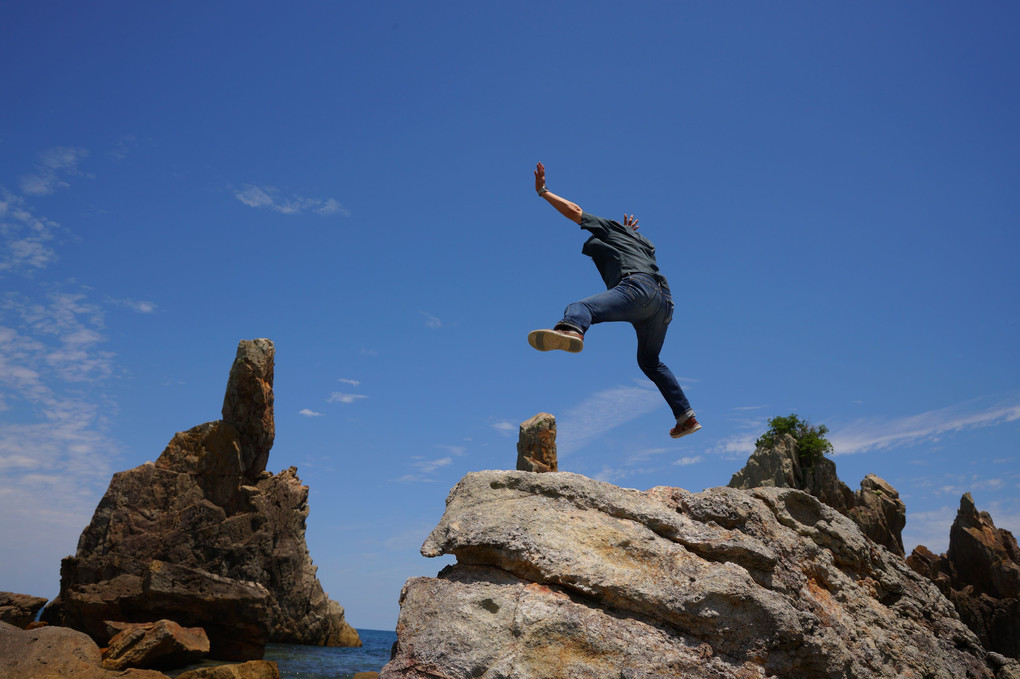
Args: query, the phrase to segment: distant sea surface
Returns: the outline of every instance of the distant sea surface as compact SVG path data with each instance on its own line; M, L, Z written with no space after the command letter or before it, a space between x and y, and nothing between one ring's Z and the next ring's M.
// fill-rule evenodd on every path
M379 672L389 660L392 647L397 638L396 632L357 629L363 645L359 648L324 647L282 644L268 644L263 659L277 662L281 679L350 679L355 673L371 671ZM212 666L225 663L206 662L169 673L173 677L187 669Z

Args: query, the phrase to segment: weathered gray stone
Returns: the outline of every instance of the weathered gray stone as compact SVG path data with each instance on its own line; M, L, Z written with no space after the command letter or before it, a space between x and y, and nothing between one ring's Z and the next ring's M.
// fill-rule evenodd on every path
M102 644L108 640L106 621L145 622L166 618L188 627L204 627L210 639L212 657L230 660L261 659L265 642L360 646L357 634L345 621L343 609L323 592L305 542L308 490L298 479L294 466L275 475L265 472L265 459L273 442L273 344L267 340L241 341L231 372L223 408L224 420L207 423L175 435L157 461L115 474L88 527L82 533L75 556L66 558L61 567L61 594L44 612L44 620L86 631Z
M697 494L664 486L644 492L619 488L574 474L494 471L467 474L451 492L443 518L421 548L424 555L455 554L458 563L435 578L410 579L402 592L396 654L380 675L385 679L404 677L631 677L796 677L800 679L993 678L982 648L935 586L865 537L855 523L807 493L794 489L762 488L746 491L718 487Z
M26 627L35 620L39 612L47 602L45 598L9 592L0 592L0 621L22 628Z
M520 424L519 439L517 446L518 455L516 469L523 471L542 472L557 471L556 430L556 424L555 417L548 413L540 413Z
M745 490L760 487L792 488L802 490L818 498L824 503L854 520L868 537L896 554L903 556L902 530L905 524L905 506L893 486L871 473L862 481L860 490L855 494L838 478L835 462L825 457L808 461L799 454L796 438L786 433L774 445L760 444L748 460L744 468L732 476L729 487Z
M861 488L854 496L854 505L849 511L849 515L861 529L864 534L875 542L884 546L894 553L904 557L905 552L902 540L902 532L906 522L906 509L896 490L888 483L874 474L868 474L861 483Z

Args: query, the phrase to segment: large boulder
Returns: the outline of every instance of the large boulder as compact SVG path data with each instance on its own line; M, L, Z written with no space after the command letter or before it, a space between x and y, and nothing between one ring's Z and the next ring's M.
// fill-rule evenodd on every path
M206 423L175 435L157 461L115 474L88 527L82 532L76 554L62 562L60 596L44 610L43 619L87 632L103 645L109 640L106 621L151 622L165 618L187 627L203 627L209 636L211 657L232 660L261 659L266 641L320 645L361 645L356 632L345 622L343 609L323 592L305 542L308 492L292 467L274 475L264 469L275 434L273 422L273 343L263 339L241 342L231 370L223 406L223 420Z
M47 604L47 598L9 592L0 592L0 622L5 622L14 626L24 628L36 619L39 611Z
M511 676L520 679L563 677L799 678L862 679L909 677L990 679L996 675L978 641L934 585L908 568L902 559L868 540L854 522L802 490L764 487L746 491L717 487L700 493L662 487L640 493L564 472L487 471L467 474L451 492L443 518L422 546L423 556L455 555L458 561L434 578L413 578L403 587L394 656L381 673L382 678Z
M905 523L906 509L896 490L884 480L872 474L865 477L858 492L854 493L838 478L835 462L825 457L807 460L800 455L796 439L791 434L784 434L772 445L760 442L743 468L732 476L729 487L743 490L760 487L792 488L805 491L856 522L870 539L901 556L905 555L901 536Z
M159 671L140 669L130 669L122 671L111 671L101 667L101 652L95 642L85 634L65 627L47 626L31 630L23 630L0 621L0 676L4 679L169 679Z
M964 622L974 631L986 649L1011 658L1020 658L1020 549L1011 531L996 528L988 512L978 511L970 494L966 492L961 499L959 510L950 531L949 549L945 555L937 556L922 545L915 548L907 561L913 569L931 579L954 604Z
M198 661L209 652L209 639L202 628L185 628L169 620L161 620L154 623L128 624L110 640L109 646L102 650L103 668L120 670L132 667L169 669L186 666Z

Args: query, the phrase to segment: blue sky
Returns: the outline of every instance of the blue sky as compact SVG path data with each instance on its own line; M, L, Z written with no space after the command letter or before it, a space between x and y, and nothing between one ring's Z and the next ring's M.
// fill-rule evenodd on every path
M54 597L60 571L114 472L156 459L174 433L217 418L237 341L264 336L276 342L276 439L269 470L295 465L311 490L307 540L321 580L357 628L393 629L402 582L447 564L418 556L419 545L438 520L449 488L468 471L515 467L518 423L541 411L558 417L560 467L636 489L670 484L694 491L725 484L742 467L769 417L793 413L830 428L840 477L853 489L871 472L894 484L908 505L905 543L944 551L961 494L969 491L1000 527L1020 531L1020 308L1020 190L1020 8L1015 3L881 2L558 3L6 3L0 11L0 504L0 589ZM535 162L546 164L549 188L601 216L637 213L679 303L662 358L680 378L705 429L680 441L669 440L670 411L635 366L633 330L623 325L596 326L580 355L538 353L527 347L527 332L556 322L566 304L601 290L598 273L580 250L585 235L533 194Z

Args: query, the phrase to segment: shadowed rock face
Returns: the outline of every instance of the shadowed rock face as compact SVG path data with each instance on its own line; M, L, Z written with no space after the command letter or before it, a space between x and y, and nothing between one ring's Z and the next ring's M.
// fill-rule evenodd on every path
M979 642L934 585L908 568L902 559L874 546L853 522L807 493L794 489L762 488L745 491L719 487L699 493L662 487L643 492L620 488L574 474L489 471L467 474L451 492L443 518L421 548L424 556L455 555L458 562L433 578L412 578L403 588L395 656L382 672L382 679L437 677L448 679L487 676L521 679L557 677L815 678L868 679L916 676L940 679L996 677Z
M962 497L958 513L951 528L949 548L945 555L937 556L923 546L918 546L907 560L913 569L931 579L954 604L964 622L975 632L986 649L1013 658L1020 658L1020 549L1015 538L1008 530L996 528L990 514L978 511L968 492Z
M146 622L167 618L187 627L203 627L208 634L213 657L228 659L260 658L266 641L323 645L361 645L356 633L344 620L343 609L324 594L305 544L308 490L299 480L293 467L273 476L264 469L273 440L273 344L267 340L241 341L230 375L221 420L203 424L175 435L157 461L115 474L88 527L82 533L75 556L64 559L61 570L61 596L44 611L46 621L75 627L104 644L110 636L103 621Z
M867 537L903 557L902 531L905 525L905 506L893 486L871 473L862 481L860 490L855 493L837 477L835 462L824 457L806 466L798 454L796 440L787 433L773 446L760 445L751 456L743 469L733 475L728 487L742 489L762 487L791 488L803 490L857 523Z

